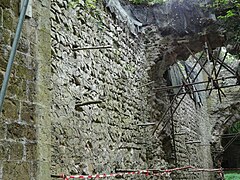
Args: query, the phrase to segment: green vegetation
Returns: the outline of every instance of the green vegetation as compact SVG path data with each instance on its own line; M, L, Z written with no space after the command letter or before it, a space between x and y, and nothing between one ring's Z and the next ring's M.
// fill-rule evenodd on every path
M216 14L221 26L228 32L229 37L229 41L234 43L235 44L240 44L240 1L238 0L215 0L212 6L215 10Z
M71 8L75 8L79 5L80 5L87 8L88 9L96 9L96 6L97 0L72 0L71 2L70 0L69 7Z
M240 121L238 121L234 123L231 127L229 131L229 133L240 133Z
M134 3L135 4L153 4L160 3L161 4L167 0L129 0L129 1Z
M240 175L238 171L238 173L236 172L229 172L231 173L226 173L224 174L225 180L239 180L240 179Z

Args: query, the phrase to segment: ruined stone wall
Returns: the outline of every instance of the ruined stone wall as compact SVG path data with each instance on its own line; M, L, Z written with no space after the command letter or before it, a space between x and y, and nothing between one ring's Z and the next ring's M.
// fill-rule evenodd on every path
M49 145L48 132L49 113L48 112L49 92L45 82L49 77L49 65L50 52L48 47L50 47L50 31L48 1L42 0L35 4L32 10L32 18L27 18L24 23L23 29L12 70L0 122L0 179L20 179L29 180L38 177L42 179L47 179L49 167L48 166L49 162L48 149ZM19 14L19 1L11 0L0 0L0 85L2 82L10 52L12 42L14 37Z
M211 129L209 117L207 111L207 107L206 100L204 100L203 105L200 107L194 103L192 99L187 95L184 99L182 103L177 110L174 116L174 122L175 130L174 128L177 159L177 165L181 167L184 166L189 165L201 168L213 168L211 157L211 151L210 147L211 137ZM213 174L209 173L183 173L178 176L184 179L210 179Z
M139 126L138 125L150 121L150 111L151 107L148 102L149 88L143 85L149 82L148 75L146 71L148 64L145 57L144 48L141 38L133 37L129 31L122 26L117 25L110 13L98 8L102 7L100 3L96 9L92 9L86 5L80 4L73 8L65 1L57 1L53 0L51 8L52 13L51 17L52 25L52 69L53 75L51 81L53 85L52 120L52 174L58 174L62 172L69 174L85 174L106 173L115 172L115 169L146 169L151 163L147 161L154 159L158 159L151 167L165 167L165 161L158 156L161 152L161 146L156 139L153 138L151 129ZM100 46L109 46L112 48L104 49L83 49L86 47L97 47ZM83 48L74 52L73 48Z
M71 4L69 0L34 1L33 12L33 17L25 19L23 33L18 50L0 122L0 179L50 179L50 174L90 174L115 172L116 169L136 169L178 167L189 165L206 168L212 167L210 149L211 131L214 124L209 119L205 100L202 107L196 107L193 101L187 95L173 117L176 151L176 162L172 160L174 155L170 124L163 133L159 135L160 127L153 136L154 126L150 125L159 122L170 101L168 94L157 90L160 86L167 84L165 74L167 67L175 62L178 56L178 49L172 47L173 40L172 36L164 38L150 29L146 28L147 33L134 37L126 25L117 21L114 17L99 1L97 5L86 4L82 1L77 5ZM17 20L19 5L16 1L0 1L0 36L1 40L0 77L2 81ZM210 174L198 174L181 173L173 178L188 179L211 179ZM215 116L212 112L216 122L220 115ZM233 100L236 94L232 94Z
M223 89L222 90L227 97L222 96L221 103L218 97L218 91L213 91L211 96L208 100L208 110L209 116L211 120L211 130L212 140L211 138L212 146L212 156L215 166L219 166L219 160L222 161L224 150L224 145L222 141L227 139L223 139L222 135L227 132L230 128L235 122L240 121L240 90L239 86L234 86L236 87L231 87ZM225 61L234 71L237 67L240 60L235 57L235 61L228 61L232 59L231 55L228 55ZM229 77L233 75L227 69L223 68L222 69L219 76L222 77ZM227 79L221 82L226 86L236 84L236 79ZM238 154L234 154L233 158L237 158ZM232 140L229 137L228 141ZM236 139L235 142L239 142ZM228 147L229 150L232 147Z

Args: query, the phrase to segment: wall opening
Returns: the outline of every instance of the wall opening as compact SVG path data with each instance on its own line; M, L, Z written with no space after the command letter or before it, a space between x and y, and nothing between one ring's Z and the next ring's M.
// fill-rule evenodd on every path
M222 136L221 144L224 149L223 155L222 166L224 168L240 168L240 150L239 152L240 146L240 121L236 121L232 126L227 129L226 130Z

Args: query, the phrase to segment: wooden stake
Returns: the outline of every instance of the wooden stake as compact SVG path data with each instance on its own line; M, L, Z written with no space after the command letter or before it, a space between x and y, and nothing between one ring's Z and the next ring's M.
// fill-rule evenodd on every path
M72 49L73 51L84 50L88 50L101 49L108 49L113 47L111 46L98 46L94 47L81 47Z

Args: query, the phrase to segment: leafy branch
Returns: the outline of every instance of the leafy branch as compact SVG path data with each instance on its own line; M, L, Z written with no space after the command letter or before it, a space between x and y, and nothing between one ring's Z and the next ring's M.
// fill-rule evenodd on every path
M161 4L163 3L168 0L128 0L131 2L135 4L158 4L156 3Z

